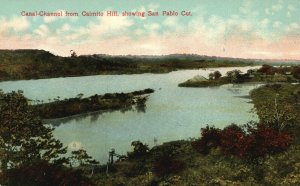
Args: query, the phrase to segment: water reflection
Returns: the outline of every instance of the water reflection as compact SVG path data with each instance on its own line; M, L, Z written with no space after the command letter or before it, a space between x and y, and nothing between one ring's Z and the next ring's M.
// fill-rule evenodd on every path
M253 89L257 88L265 84L255 83L244 83L242 84L229 84L228 83L227 88L226 90L231 93L235 95L235 97L240 98L247 99L251 99L250 94L244 95L243 96L243 92L245 89L249 89L249 91Z
M64 124L72 122L81 122L81 121L86 119L89 118L90 123L93 123L98 121L100 116L104 113L120 112L120 113L124 114L127 112L133 112L142 113L146 113L146 103L142 103L144 104L137 104L133 106L129 106L121 109L122 110L110 110L100 111L85 113L77 115L67 117L63 118L51 119L44 120L43 122L47 124L51 124L53 127L57 127L61 125L62 124Z
M243 86L239 84L232 84L232 86L228 87L227 90L233 94L237 94L235 95L240 94L241 94L242 90L242 88Z

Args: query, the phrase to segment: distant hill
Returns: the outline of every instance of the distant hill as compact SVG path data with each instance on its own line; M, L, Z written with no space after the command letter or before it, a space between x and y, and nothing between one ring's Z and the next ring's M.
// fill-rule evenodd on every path
M131 55L121 56L113 56L100 54L88 55L83 55L75 57L67 57L57 56L47 51L41 50L26 50L20 49L18 50L0 50L0 81L11 80L28 79L51 78L56 77L79 76L105 74L123 74L146 73L166 73L174 70L203 68L216 67L227 67L252 65L258 62L258 61L247 59L223 58L204 56L193 54L175 54L159 56L144 55L138 56Z

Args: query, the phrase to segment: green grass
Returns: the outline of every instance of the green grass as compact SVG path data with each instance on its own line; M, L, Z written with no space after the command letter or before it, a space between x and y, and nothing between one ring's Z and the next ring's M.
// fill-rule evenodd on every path
M159 185L175 185L179 186L198 185L251 185L280 185L280 183L284 185L296 185L300 184L300 155L299 157L300 150L299 146L291 146L286 152L279 154L265 157L260 159L258 163L250 163L242 159L231 156L225 156L218 148L214 149L207 155L201 155L192 148L190 141L177 141L172 144L177 147L172 149L174 150L177 159L183 162L185 162L186 166L182 171L164 176L165 177L157 177L153 171L153 166L156 154L170 144L165 144L157 148L161 148L155 151L151 150L147 156L134 160L120 162L115 164L112 171L107 177L104 171L99 171L93 178L94 182L98 185L150 185L155 183Z

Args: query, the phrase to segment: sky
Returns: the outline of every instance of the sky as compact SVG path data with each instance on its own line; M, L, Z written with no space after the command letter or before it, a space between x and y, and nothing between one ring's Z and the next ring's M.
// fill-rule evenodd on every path
M176 53L181 54L197 54L201 55L246 58L275 59L300 59L300 0L294 0L161 0L28 0L24 1L16 0L0 0L0 49L44 49L57 55L70 56L70 50L74 50L79 55L89 54L134 55L163 55ZM59 12L78 12L80 16L76 17L21 16L21 12L36 12L34 11ZM130 12L145 11L159 12L160 16L131 17L121 16L124 11ZM93 12L103 12L105 16L93 17L81 16L82 11ZM179 16L162 16L162 11L177 11ZM108 17L106 11L118 11L120 16ZM191 12L191 16L181 16L182 11Z

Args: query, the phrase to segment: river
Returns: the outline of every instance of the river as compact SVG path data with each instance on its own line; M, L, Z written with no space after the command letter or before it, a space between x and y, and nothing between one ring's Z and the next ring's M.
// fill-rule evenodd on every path
M250 91L260 85L256 84L232 85L231 84L210 88L181 88L176 85L196 75L202 75L207 77L209 73L218 70L223 74L230 70L239 69L244 72L253 67L236 67L232 68L217 68L202 70L184 70L163 74L110 75L104 75L31 80L11 81L1 82L0 87L5 93L14 90L23 90L26 97L35 100L51 101L58 96L62 99L74 97L82 92L86 97L95 94L99 94L119 92L127 92L149 88L155 89L154 93L150 95L145 112L130 111L124 112L117 111L113 112L87 114L64 119L60 119L50 122L55 125L54 136L62 141L71 150L82 148L103 164L108 160L108 152L111 148L115 148L116 152L120 154L124 154L131 149L130 145L132 141L139 140L147 144L151 147L158 144L168 141L199 137L201 127L205 127L207 124L222 128L230 123L243 124L251 120L257 120L257 116L249 112L253 106L245 96L248 96Z

